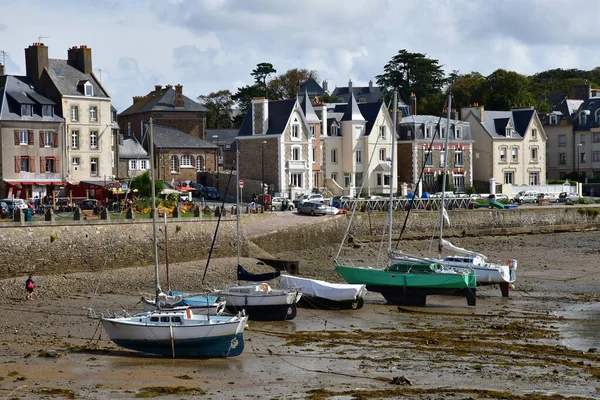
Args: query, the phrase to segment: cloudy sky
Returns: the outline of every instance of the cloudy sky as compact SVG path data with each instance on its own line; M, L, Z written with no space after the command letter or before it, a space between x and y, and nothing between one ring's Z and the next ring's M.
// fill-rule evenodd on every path
M185 95L194 99L199 95L222 89L235 92L238 87L252 83L251 71L259 62L271 62L280 74L291 68L317 69L320 80L328 79L330 91L335 86L346 86L349 78L355 86L366 85L400 49L423 53L439 61L447 73L456 70L462 73L473 71L488 75L500 67L527 75L553 68L576 68L588 70L600 65L600 49L596 26L600 8L600 2L593 0L573 0L569 2L553 0L312 0L64 0L60 1L22 0L3 3L0 15L0 51L5 51L6 74L25 75L24 48L39 40L49 47L49 57L66 59L68 48L74 45L86 45L91 48L95 73L112 96L114 105L120 112L132 104L132 96L143 95L154 89L155 84L182 84Z

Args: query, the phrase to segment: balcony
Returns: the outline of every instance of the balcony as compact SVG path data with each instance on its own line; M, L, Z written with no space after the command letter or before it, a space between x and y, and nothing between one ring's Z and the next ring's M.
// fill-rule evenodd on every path
M307 169L307 162L304 160L290 160L286 162L286 167L290 170L302 170Z

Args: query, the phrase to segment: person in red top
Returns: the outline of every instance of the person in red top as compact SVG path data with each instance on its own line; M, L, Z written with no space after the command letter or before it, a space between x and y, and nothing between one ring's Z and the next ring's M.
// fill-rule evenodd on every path
M26 290L28 293L26 299L31 301L35 290L35 283L33 279L32 280L32 275L29 275L29 277L26 281L25 286Z

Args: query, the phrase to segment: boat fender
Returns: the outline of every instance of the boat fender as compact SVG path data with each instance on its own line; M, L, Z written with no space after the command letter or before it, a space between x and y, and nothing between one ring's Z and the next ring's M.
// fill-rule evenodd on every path
M188 308L186 310L186 318L188 319L192 319L192 315L191 310L192 309Z
M261 286L262 291L264 292L268 292L268 290L269 288L267 283L262 283Z

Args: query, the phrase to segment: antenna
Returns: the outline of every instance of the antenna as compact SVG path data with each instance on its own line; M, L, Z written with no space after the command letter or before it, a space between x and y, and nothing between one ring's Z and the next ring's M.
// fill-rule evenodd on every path
M100 68L96 68L98 69L93 69L93 71L98 71L99 73L99 79L101 83L102 79L102 69Z
M42 35L38 36L38 43L41 43L41 40L44 38L50 38L46 36L40 36Z
M2 55L3 62L1 63L6 66L6 62L5 60L6 56L7 56L10 54L3 50L0 50L0 55Z

